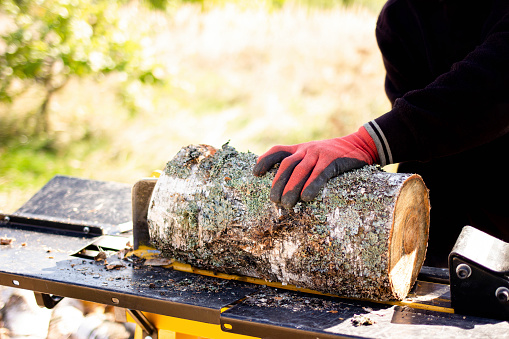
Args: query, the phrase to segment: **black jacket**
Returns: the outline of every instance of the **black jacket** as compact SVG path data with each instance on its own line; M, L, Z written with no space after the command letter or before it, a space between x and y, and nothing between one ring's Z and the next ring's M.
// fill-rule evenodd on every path
M388 0L377 21L376 34L387 72L385 90L393 106L391 111L365 125L376 143L382 164L400 162L399 171L421 174L430 191L431 207L431 225L427 264L445 267L448 254L463 226L471 225L509 242L509 112L509 0Z

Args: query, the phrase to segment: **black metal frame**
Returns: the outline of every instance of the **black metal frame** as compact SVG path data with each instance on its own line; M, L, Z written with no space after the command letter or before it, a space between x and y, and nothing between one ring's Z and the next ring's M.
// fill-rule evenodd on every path
M498 319L509 320L509 244L502 241L470 226L465 226L462 231L449 257L451 299L452 305L456 312L464 314L488 317Z
M93 237L103 235L103 228L100 226L74 224L72 223L39 219L22 216L0 214L0 226L3 226L28 230L40 231L48 233L52 233L73 236L80 236Z

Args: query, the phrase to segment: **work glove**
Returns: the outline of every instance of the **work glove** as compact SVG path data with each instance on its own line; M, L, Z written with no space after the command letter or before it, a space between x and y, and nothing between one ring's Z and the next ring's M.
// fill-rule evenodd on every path
M344 137L318 141L314 141L288 146L275 146L258 158L257 163L252 171L255 176L262 176L277 163L281 162L280 166L273 181L269 199L288 208L293 207L301 198L304 202L313 200L328 180L344 172L379 162L375 143L365 128L361 127L357 132Z

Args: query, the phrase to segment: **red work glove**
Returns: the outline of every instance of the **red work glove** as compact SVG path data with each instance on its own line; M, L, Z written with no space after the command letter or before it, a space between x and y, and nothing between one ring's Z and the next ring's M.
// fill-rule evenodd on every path
M262 176L277 163L282 162L273 181L270 198L273 202L280 203L286 207L293 207L301 197L302 201L310 201L314 199L328 180L344 172L378 162L378 154L375 143L365 128L361 127L357 132L344 137L319 141L315 141L289 146L274 146L267 152L259 157L253 171L254 176Z

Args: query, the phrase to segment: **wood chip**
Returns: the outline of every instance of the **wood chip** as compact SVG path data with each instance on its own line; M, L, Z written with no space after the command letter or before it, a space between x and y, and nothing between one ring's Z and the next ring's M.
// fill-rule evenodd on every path
M4 237L0 237L0 245L9 245L16 239L12 238Z
M156 258L152 259L147 259L144 264L144 265L153 266L164 266L172 264L174 261L173 259L161 258Z
M106 265L105 266L106 269L108 270L119 269L125 267L122 263L118 262L116 262Z
M107 257L106 252L102 251L100 251L94 258L95 261L101 261L106 260Z
M373 320L365 315L359 315L355 314L351 320L352 324L357 327L360 326L367 326L372 325L376 322Z

